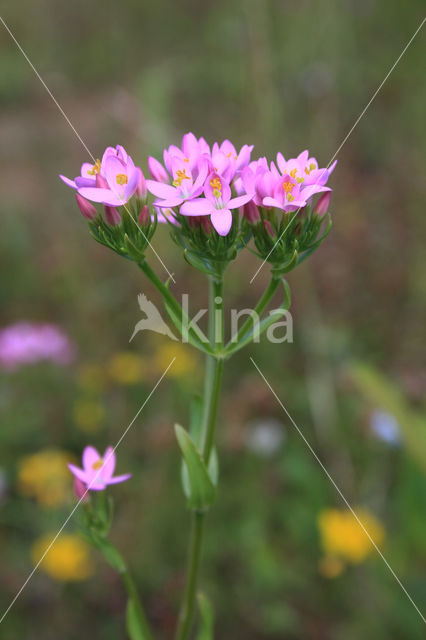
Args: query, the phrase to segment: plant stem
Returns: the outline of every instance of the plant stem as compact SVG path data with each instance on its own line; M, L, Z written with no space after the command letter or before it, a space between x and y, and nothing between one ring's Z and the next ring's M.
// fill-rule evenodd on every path
M138 621L140 629L143 635L144 640L152 640L152 636L139 596L134 580L126 567L124 571L121 572L121 576L128 593L129 599L133 602L134 608Z
M204 529L207 512L200 512L194 511L192 515L191 534L189 550L186 585L177 627L176 640L187 640L191 631L193 619ZM206 357L204 399L204 411L201 438L201 450L207 466L214 445L215 427L223 367L223 359L209 355ZM209 337L211 345L219 354L223 348L224 332L223 301L223 281L210 280L209 291Z
M277 278L272 275L268 286L259 300L253 311L256 313L259 318L267 306L279 287L282 278ZM245 321L242 326L235 335L231 336L230 340L225 347L225 354L228 350L232 351L232 345L238 344L245 335L252 327L255 323L256 320L251 314Z

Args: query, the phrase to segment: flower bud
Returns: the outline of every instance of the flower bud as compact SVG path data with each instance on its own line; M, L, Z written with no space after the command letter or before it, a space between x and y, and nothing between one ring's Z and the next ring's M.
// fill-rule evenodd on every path
M112 226L119 225L121 222L121 217L119 213L115 207L111 207L106 205L104 206L105 214L105 218L108 224Z
M145 200L147 195L147 190L145 177L142 171L139 167L136 167L136 171L138 172L139 176L139 178L135 194L139 199Z
M149 172L152 178L158 182L169 183L169 178L167 173L163 166L159 161L154 158L150 156L148 159L148 166Z
M245 217L248 221L249 223L253 224L257 223L260 219L260 216L258 208L252 200L250 201L244 205L243 209L243 213Z
M148 225L151 219L151 218L148 205L144 205L142 208L138 221L140 226L144 226Z
M76 193L75 195L77 202L79 208L82 214L86 219L91 220L95 219L97 216L97 211L95 207L87 200L80 195L81 194Z
M79 478L75 477L74 476L73 489L74 487L74 492L78 500L80 500L83 502L87 502L90 498L89 492L86 487L86 486Z
M96 174L96 188L100 188L109 189L109 186L105 178L100 175L101 174Z
M323 193L319 199L318 200L314 208L314 213L315 213L320 216L322 216L326 214L328 210L330 202L331 196L331 192L329 191L324 193Z
M275 235L272 225L271 225L270 221L266 220L264 220L264 228L273 238Z

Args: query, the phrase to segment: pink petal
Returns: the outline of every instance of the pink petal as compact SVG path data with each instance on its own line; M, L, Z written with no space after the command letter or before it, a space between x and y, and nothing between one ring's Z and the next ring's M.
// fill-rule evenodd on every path
M172 208L178 206L184 202L184 198L177 197L175 198L158 201L155 202L154 205L155 206L163 208Z
M263 205L267 207L275 207L282 208L282 203L275 199L271 197L265 197L262 202Z
M60 179L68 186L72 187L73 188L77 188L75 181L72 180L60 174L59 175Z
M123 204L123 199L119 197L115 194L109 189L102 189L87 187L85 187L78 190L78 193L85 198L94 202L102 203L106 205L113 206L118 206Z
M213 203L206 198L196 198L196 199L184 202L180 209L180 214L188 216L207 215L212 214L215 210Z
M75 477L76 477L84 483L87 484L88 479L86 474L84 470L81 469L70 463L69 465L68 463L68 467Z
M133 474L123 474L125 475L116 476L108 480L107 484L115 484L120 483L129 479L132 475Z
M113 447L110 446L106 449L103 457L102 478L105 482L109 482L109 481L113 475L116 463L116 458L115 453Z
M249 194L244 194L246 195L239 196L232 199L227 203L227 207L231 209L238 208L242 206L251 200L253 196Z
M134 193L135 193L138 187L140 175L139 170L135 168L133 168L128 178L128 182L125 188L124 194L127 201Z
M226 209L222 209L220 210L215 210L211 215L211 221L214 227L219 234L219 235L223 236L227 235L232 225L232 214L230 210Z
M123 186L117 183L117 174L123 174L127 175L126 167L123 163L117 156L111 156L106 159L105 163L104 172L106 180L110 188L116 193L120 190L124 191Z
M89 445L85 448L83 452L82 459L83 467L85 471L92 471L93 465L94 464L99 461L101 457L98 451L94 447Z
M148 191L157 197L163 199L172 198L177 196L178 190L174 186L160 182L152 180L147 180L146 183Z

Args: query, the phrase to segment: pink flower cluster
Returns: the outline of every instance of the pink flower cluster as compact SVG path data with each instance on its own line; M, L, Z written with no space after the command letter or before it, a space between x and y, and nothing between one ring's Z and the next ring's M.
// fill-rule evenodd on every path
M70 363L74 355L74 348L66 334L60 328L50 324L33 324L25 322L20 322L0 330L0 367L9 370L15 369L21 365L32 364L42 360L48 360L63 365Z
M168 219L175 223L179 221L178 215L194 217L207 216L217 233L223 236L229 234L233 219L232 210L243 208L250 223L259 219L259 206L266 209L277 208L286 212L304 208L316 193L332 191L326 184L336 162L328 168L319 168L317 160L304 151L296 158L285 159L281 153L277 153L276 162L270 162L264 157L251 161L253 146L245 145L238 151L229 140L209 146L203 137L197 139L193 133L188 133L183 136L181 147L172 145L163 151L163 165L153 157L148 157L148 168L151 179L145 180L144 175L121 146L107 148L101 160L92 165L82 164L81 175L73 180L60 176L65 183L77 190L80 208L85 216L92 219L96 212L90 204L85 208L84 202L88 200L112 207L123 205L135 194L145 199L147 189L155 197L154 206L159 213L159 220L163 222Z

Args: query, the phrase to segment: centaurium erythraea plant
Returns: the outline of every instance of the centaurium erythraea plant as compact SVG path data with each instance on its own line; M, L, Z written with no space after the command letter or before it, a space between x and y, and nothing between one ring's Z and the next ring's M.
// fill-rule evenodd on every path
M207 357L203 400L193 398L189 430L175 424L176 437L182 454L182 485L192 517L186 585L176 627L176 640L187 640L193 631L199 564L207 514L216 497L218 477L218 456L215 444L216 419L224 363L237 351L252 341L253 337L267 330L275 318L265 312L281 286L284 298L280 310L287 310L290 305L289 287L283 276L316 250L330 230L331 220L328 213L331 189L327 183L335 167L321 168L307 150L288 160L279 151L274 162L264 157L252 159L253 145L244 144L239 150L228 140L210 146L204 138L186 133L180 146L172 145L163 151L163 163L151 156L147 160L148 180L122 146L108 147L99 161L82 164L81 174L73 180L60 176L67 185L75 190L77 203L95 240L136 264L158 290L169 318L180 334ZM69 466L76 477L76 490L81 500L84 494L84 531L86 536L104 555L109 563L121 573L129 594L127 626L130 637L148 640L153 637L133 581L121 556L107 539L111 518L109 499L103 499L108 485L122 481L129 476L113 476L115 457L109 449L102 458L91 446L83 454L83 469ZM171 289L169 281L164 282L147 261L146 252L159 222L168 225L171 237L188 263L207 277L209 285L209 324L208 337L191 323ZM244 250L249 251L270 267L270 282L254 308L255 314L247 319L226 343L223 308L223 290L225 273L230 263ZM199 629L202 634L204 607L200 607ZM255 332L254 317L261 318Z

